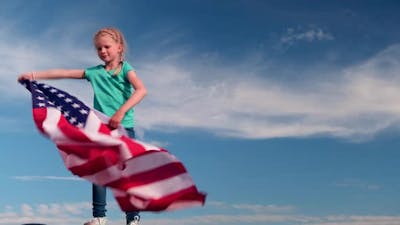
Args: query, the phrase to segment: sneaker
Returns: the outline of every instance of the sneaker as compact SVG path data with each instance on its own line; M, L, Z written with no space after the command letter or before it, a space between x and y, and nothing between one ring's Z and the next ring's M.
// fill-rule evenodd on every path
M107 220L106 221L106 217L96 217L94 218L89 221L83 224L86 225L105 225Z
M140 217L139 216L135 216L133 220L126 225L139 225Z

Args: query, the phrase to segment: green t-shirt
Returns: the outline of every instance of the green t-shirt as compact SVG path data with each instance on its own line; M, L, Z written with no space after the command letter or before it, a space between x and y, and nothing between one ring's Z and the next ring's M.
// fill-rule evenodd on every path
M127 71L134 70L132 66L128 63L124 61L122 65L122 68L118 75L114 75L114 71L106 71L104 65L100 65L88 68L85 71L85 77L91 84L93 89L94 95L94 108L99 111L110 117L125 103L132 94L133 88L127 77ZM120 124L126 128L130 128L134 127L135 123L134 118L134 110L133 108L126 112L125 116Z

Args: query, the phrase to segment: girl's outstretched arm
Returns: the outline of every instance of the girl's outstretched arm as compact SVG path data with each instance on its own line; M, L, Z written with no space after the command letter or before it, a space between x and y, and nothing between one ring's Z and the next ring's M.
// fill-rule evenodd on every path
M18 80L28 79L29 80L50 79L56 79L69 78L80 79L84 77L84 70L80 69L52 69L50 70L41 71L37 71L22 73L18 78Z

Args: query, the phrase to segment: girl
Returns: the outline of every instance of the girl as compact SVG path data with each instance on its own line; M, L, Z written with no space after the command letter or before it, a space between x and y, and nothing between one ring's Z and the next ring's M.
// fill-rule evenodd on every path
M52 79L67 78L86 79L91 83L94 93L94 108L110 117L109 126L113 129L117 128L120 124L126 128L130 137L135 139L134 124L134 114L133 107L143 99L146 94L146 88L133 69L123 58L126 48L126 43L122 33L117 28L104 28L95 33L93 40L98 56L105 64L84 69L75 69L71 70L61 69L56 69L25 73L21 74L18 79L27 79L31 80L40 79ZM93 184L92 191L93 219L83 225L106 225L106 188ZM126 212L126 217L127 225L137 225L140 219L139 212ZM132 86L135 91L132 93Z

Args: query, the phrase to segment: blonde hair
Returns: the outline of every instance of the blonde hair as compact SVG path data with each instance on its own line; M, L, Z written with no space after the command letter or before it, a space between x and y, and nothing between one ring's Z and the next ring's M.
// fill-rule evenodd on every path
M93 40L94 44L98 38L102 36L106 36L106 35L112 38L116 43L120 44L122 49L121 54L121 62L124 58L124 56L127 49L127 44L123 35L121 31L116 28L110 27L106 28L103 28L96 32L93 38Z

